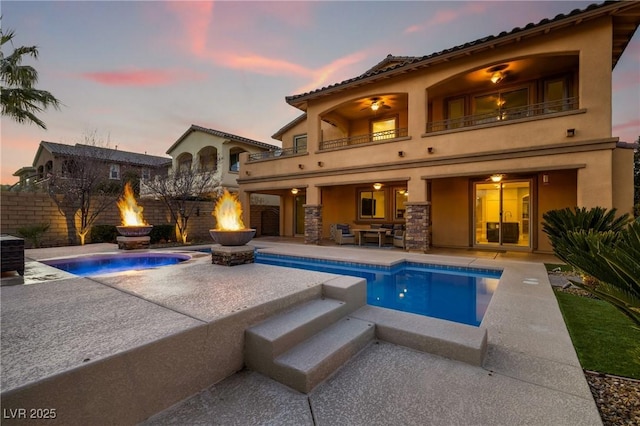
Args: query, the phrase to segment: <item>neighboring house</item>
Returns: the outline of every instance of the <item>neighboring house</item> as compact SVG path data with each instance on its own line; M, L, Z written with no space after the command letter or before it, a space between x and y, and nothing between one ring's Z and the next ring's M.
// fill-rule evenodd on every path
M221 172L221 185L234 193L238 191L238 185L237 181L240 164L240 153L246 153L262 155L262 153L279 149L277 146L261 142L224 132L195 125L191 125L187 131L165 152L172 157L172 169L177 170L194 168L202 172ZM261 197L271 200L272 205L274 198L276 206L279 202L277 197Z
M89 157L96 159L98 164L102 164L105 179L119 181L125 176L134 175L143 180L152 178L158 174L166 174L171 162L170 158L130 152L103 147L80 144L71 145L42 141L35 156L32 167L24 167L13 174L19 176L21 182L29 179L36 183L46 180L52 173L60 173L64 175L69 163L78 159L83 159Z
M421 57L388 56L364 74L330 86L286 98L287 103L305 112L272 136L282 141L282 149L259 155L243 155L239 180L242 200L253 194L281 195L281 236L303 235L308 244L330 236L331 224L347 223L355 227L385 223L406 224L406 249L426 252L430 246L483 248L549 252L552 248L542 230L543 214L548 210L575 206L617 208L619 213L631 212L633 201L633 147L612 136L612 71L640 22L640 2L607 2Z

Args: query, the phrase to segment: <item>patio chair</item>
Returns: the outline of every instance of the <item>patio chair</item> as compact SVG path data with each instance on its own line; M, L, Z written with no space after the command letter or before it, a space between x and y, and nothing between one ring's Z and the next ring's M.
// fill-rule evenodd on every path
M405 231L403 230L396 230L395 232L394 230L393 241L393 246L395 247L399 247L403 249L405 249Z
M355 244L356 242L355 234L351 232L349 225L337 224L336 226L335 239L336 243L340 245L347 244Z

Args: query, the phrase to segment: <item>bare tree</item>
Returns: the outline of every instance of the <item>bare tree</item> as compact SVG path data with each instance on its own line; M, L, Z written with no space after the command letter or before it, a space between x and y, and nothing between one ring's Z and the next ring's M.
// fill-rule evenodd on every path
M113 206L122 189L119 181L109 180L109 164L111 150L100 146L102 142L96 137L96 132L85 134L84 138L85 144L76 144L58 169L49 176L47 184L48 192L66 221L68 233L68 242L71 246L76 244L79 236L81 245L85 245L85 238L98 216L106 209ZM79 218L79 228L75 223Z
M222 177L220 168L214 171L202 170L191 167L170 171L167 176L157 176L152 180L141 182L141 196L152 196L163 201L169 210L176 227L177 234L183 244L187 242L188 233L187 228L189 219L199 206L193 201L212 199L218 196L222 189L221 185ZM221 164L221 157L218 157L218 164Z

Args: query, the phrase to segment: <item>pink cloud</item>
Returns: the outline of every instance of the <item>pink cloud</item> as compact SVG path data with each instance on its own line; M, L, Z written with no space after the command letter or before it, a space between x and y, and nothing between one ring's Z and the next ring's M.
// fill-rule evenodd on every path
M165 86L179 81L190 80L199 80L204 78L204 75L186 70L159 70L147 69L145 70L124 70L80 73L80 77L97 83L109 86L137 86L141 87L148 86Z
M470 2L466 3L458 3L456 9L444 9L438 10L435 14L422 24L415 24L408 27L404 30L405 34L420 32L424 31L431 26L441 25L450 23L459 19L466 15L477 14L485 12L488 6L485 2Z

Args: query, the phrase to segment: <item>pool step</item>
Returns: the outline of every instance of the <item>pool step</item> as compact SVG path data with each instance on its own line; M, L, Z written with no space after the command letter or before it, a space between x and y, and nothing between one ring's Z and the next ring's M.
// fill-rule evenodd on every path
M348 317L348 315L363 306L366 301L366 280L358 278L345 276L333 279L323 284L323 292L324 298L310 301L247 329L245 333L245 364L249 368L262 373L295 389L306 393L323 380L361 349L374 337L374 325L370 322Z

